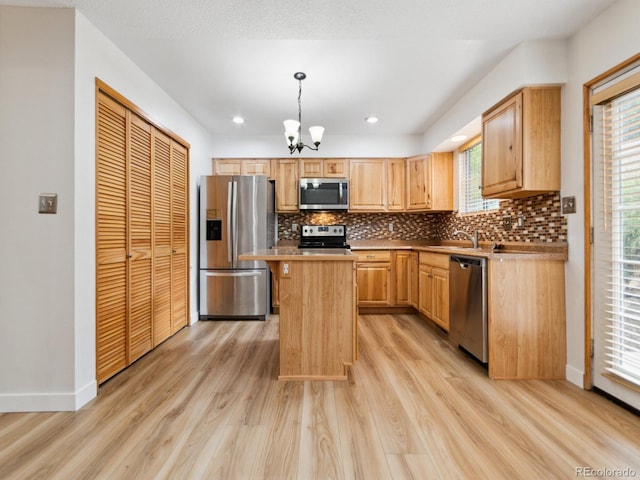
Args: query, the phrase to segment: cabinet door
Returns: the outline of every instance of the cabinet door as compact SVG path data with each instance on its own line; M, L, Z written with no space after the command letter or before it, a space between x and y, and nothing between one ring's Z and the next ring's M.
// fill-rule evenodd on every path
M127 241L126 174L126 109L103 94L99 94L97 105L96 164L96 378L99 384L127 366Z
M428 156L422 156L407 159L407 210L414 211L427 210L431 208L431 194L429 186L429 181Z
M153 348L152 329L152 191L152 125L134 114L130 113L129 132L129 146L128 216L128 242L129 272L128 279L129 297L127 302L128 318L128 360L130 364Z
M242 159L213 159L213 175L238 175L242 174Z
M188 274L189 270L188 261L188 210L189 206L188 191L188 153L186 148L172 140L171 145L171 331L172 335L188 324Z
M171 262L171 215L171 139L155 129L154 134L153 154L154 166L154 207L153 211L154 247L153 322L153 342L155 347L168 338L171 334Z
M424 265L419 265L419 299L418 303L419 311L427 317L431 318L433 310L433 276L431 267Z
M348 159L325 159L323 163L324 163L323 172L324 177L329 178L348 178L349 176Z
M522 92L505 101L501 106L484 116L482 122L482 195L490 195L512 190L522 187L522 127L521 123L522 115Z
M390 289L390 263L380 263L371 262L357 264L358 306L387 306L389 303Z
M399 251L395 252L394 267L392 271L394 290L393 300L395 305L410 305L410 264L411 252Z
M378 212L386 210L386 163L384 159L352 159L350 162L350 191L349 210L354 211Z
M453 210L453 152L436 152L429 155L428 163L428 179L429 183L427 189L428 193L427 197L431 210L445 211L449 210Z
M298 159L278 159L276 162L275 184L276 196L276 212L298 212L299 206Z
M419 267L418 252L411 252L410 261L410 271L409 275L410 289L410 303L414 308L419 309Z
M324 176L323 171L323 159L300 159L299 163L300 173L300 178L321 178Z
M271 163L269 159L246 159L241 161L241 173L244 175L267 175L267 177L271 178Z
M401 211L405 210L405 179L406 175L405 164L405 159L390 159L388 163L388 172L389 178L387 196L387 209L390 211Z
M437 268L432 268L432 293L433 297L432 304L432 313L431 318L442 328L447 331L449 330L449 274L448 270Z

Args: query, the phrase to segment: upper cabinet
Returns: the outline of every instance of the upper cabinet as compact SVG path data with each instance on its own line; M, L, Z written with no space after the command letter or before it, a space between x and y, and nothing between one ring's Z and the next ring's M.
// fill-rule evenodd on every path
M349 211L380 212L386 211L386 187L387 183L386 166L386 159L350 159Z
M267 175L269 179L273 179L271 168L271 159L213 159L213 175Z
M286 213L297 212L299 209L299 192L298 159L278 159L274 161L275 194L276 212L282 212Z
M350 185L349 210L356 212L392 212L405 210L405 159L389 159L377 158L375 159L350 159Z
M418 156L407 159L406 174L406 211L444 211L453 209L453 152L437 152L432 154Z
M560 124L561 106L560 87L527 87L518 91L482 115L482 193L483 197L506 199L526 197L546 192L560 190Z
M348 178L349 176L348 159L300 159L300 178Z

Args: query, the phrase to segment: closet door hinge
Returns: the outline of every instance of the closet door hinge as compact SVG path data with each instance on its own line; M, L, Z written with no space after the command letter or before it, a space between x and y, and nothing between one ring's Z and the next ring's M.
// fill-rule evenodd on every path
M589 241L592 246L594 242L594 227L590 227L589 237Z
M593 358L594 358L594 354L595 342L593 338L591 340L590 353L590 357Z
M592 113L589 117L589 132L592 133L593 133L593 117Z

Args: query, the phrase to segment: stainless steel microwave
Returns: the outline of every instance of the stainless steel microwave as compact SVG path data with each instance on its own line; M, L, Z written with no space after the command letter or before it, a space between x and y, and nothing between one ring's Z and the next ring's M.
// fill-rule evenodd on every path
M299 184L299 208L302 210L347 210L349 205L348 184L348 180L343 178L301 178Z

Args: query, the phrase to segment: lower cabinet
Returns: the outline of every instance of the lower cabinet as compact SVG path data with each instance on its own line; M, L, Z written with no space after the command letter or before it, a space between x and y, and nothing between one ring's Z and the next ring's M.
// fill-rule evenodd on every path
M392 296L391 300L394 306L409 306L411 302L410 261L412 252L404 250L397 250L393 252L391 265L392 287Z
M418 310L435 323L446 331L449 330L449 256L444 254L424 253L419 254L418 283Z
M391 298L391 252L387 250L357 251L358 259L356 266L356 278L358 289L358 306L389 306Z
M409 283L410 305L417 310L419 309L419 254L412 251L410 254L408 279Z

